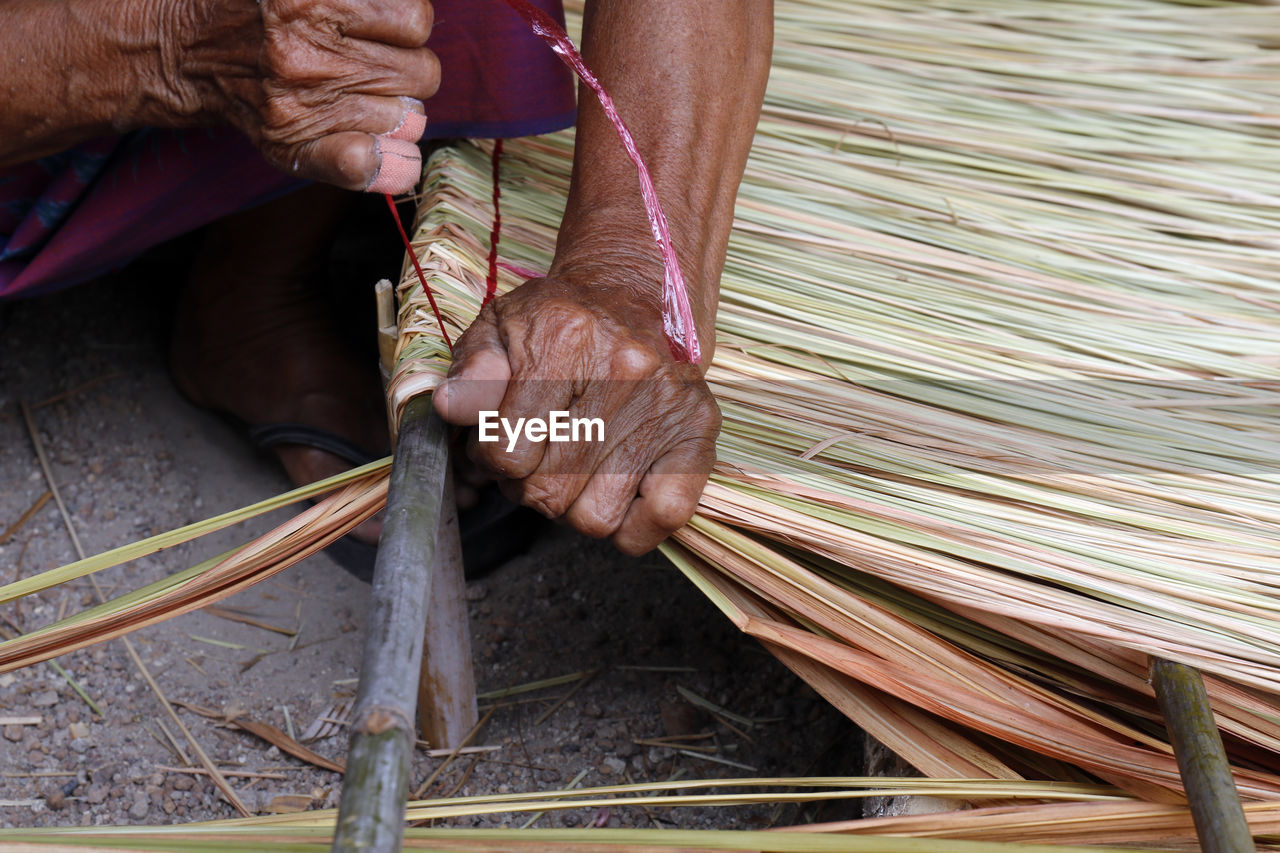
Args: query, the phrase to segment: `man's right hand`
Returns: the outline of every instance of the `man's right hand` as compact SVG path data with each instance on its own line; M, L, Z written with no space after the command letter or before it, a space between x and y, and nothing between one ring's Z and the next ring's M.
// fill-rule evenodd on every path
M420 175L420 156L415 143L425 127L422 104L439 86L439 64L433 53L424 47L432 25L432 6L425 0L158 0L169 22L167 44L161 43L163 102L152 105L162 112L153 124L196 123L218 118L241 129L274 165L292 174L355 190L402 192L412 190Z

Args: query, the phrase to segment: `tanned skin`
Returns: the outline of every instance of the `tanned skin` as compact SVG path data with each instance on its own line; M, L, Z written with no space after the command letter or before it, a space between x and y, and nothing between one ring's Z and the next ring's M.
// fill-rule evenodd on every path
M297 176L360 191L368 185L381 164L374 136L392 131L404 120L408 101L429 98L439 86L439 64L433 53L422 46L432 30L432 6L415 0L0 0L6 26L0 32L0 165L8 165L55 152L92 137L148 126L166 127L229 124L241 129L274 165Z
M450 377L435 393L436 410L455 424L475 424L480 410L495 410L510 420L561 410L605 421L605 442L563 444L522 442L509 454L504 443L470 444L471 458L499 475L508 495L593 537L609 537L623 553L640 554L650 550L691 518L714 462L720 414L703 378L714 350L714 319L734 204L763 97L772 41L771 0L597 0L586 7L583 54L618 104L654 177L690 291L703 357L700 366L676 361L664 336L661 314L662 264L643 208L635 168L591 92L581 90L573 181L553 263L547 277L530 281L488 305L456 345Z
M643 207L634 168L591 92L582 91L572 187L551 271L490 303L456 344L454 368L434 396L438 411L453 424L475 425L481 410L497 410L502 418L545 417L554 409L605 420L606 441L569 444L470 444L472 459L495 474L511 497L635 555L651 549L691 517L714 462L720 415L703 377L714 350L715 309L735 198L763 97L772 39L772 0L594 0L587 5L583 53L614 98L654 176L688 284L703 356L700 366L676 361L664 336L661 315L662 266ZM409 102L429 99L439 85L438 62L423 45L430 32L433 10L423 0L2 0L7 25L0 33L0 165L23 162L101 134L149 126L233 125L243 131L273 164L294 174L353 190L366 187L380 166L376 137L401 125Z

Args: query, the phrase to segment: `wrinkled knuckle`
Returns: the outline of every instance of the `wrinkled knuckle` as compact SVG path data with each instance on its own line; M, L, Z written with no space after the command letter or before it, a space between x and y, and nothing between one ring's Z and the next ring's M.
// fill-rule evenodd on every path
M260 110L263 136L273 143L282 146L287 145L295 134L299 111L293 98L275 93L264 102Z
M613 377L624 380L636 380L644 378L656 371L659 365L659 357L648 347L634 343L626 343L617 347L611 358L611 368Z
M517 311L505 310L505 305L494 311L491 321L507 339L518 340L522 338L527 334L529 325L527 316ZM487 310L496 304L498 300L493 300L479 315L478 320L485 318L484 310Z
M434 11L430 2L419 2L410 4L403 12L402 25L406 38L419 43L425 43L431 34L434 20Z
M336 10L343 8L348 4L349 0L283 0L272 0L276 4L287 8L292 18L313 22L330 18Z
M696 416L696 423L703 429L713 435L718 434L723 422L723 415L714 398L707 398L697 407Z
M524 483L522 504L549 518L559 518L565 514L568 502L564 490L555 488L555 484L534 480Z
M698 394L692 398L685 396L677 410L681 412L681 423L685 426L687 431L703 435L714 436L718 433L722 424L722 416L721 411L713 396L709 394Z
M596 507L581 509L575 508L569 519L572 526L580 533L591 538L604 539L613 535L620 525L620 518L604 514Z
M591 330L593 318L589 311L569 300L555 299L545 303L542 307L540 320L559 335L574 338L582 336Z
M363 16L358 9L345 5L340 8L333 9L321 24L322 29L328 33L330 37L335 40L348 38L348 33L358 31L363 21Z
M349 0L291 0L281 3L276 0L275 5L285 7L285 11L280 15L282 19L313 30L322 29L333 31L340 27L342 22L352 20L358 15L357 10Z
M309 40L305 38L292 27L287 27L276 31L269 36L265 48L266 67L271 77L278 81L289 83L314 80L317 76L317 65L315 51Z
M677 530L685 524L693 515L696 508L696 503L688 499L684 494L673 492L663 492L649 499L649 513L654 524L661 529L670 532Z

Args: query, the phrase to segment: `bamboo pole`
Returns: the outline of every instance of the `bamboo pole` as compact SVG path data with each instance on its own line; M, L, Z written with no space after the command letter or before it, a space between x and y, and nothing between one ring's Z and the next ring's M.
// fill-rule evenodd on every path
M1151 665L1152 681L1169 733L1203 853L1253 853L1255 848L1200 672L1188 665L1153 657Z
M403 415L391 475L385 520L375 567L361 675L343 791L332 850L336 853L399 851L402 839L410 760L415 739L414 719L418 673L421 662L432 579L437 574L439 525L446 500L449 462L447 425L434 413L430 397L424 395L408 404Z

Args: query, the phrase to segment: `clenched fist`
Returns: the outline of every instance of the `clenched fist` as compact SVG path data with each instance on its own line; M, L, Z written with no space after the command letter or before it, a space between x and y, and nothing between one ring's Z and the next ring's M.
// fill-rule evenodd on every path
M433 95L439 84L439 66L434 54L423 46L432 30L432 7L424 0L160 0L171 23L161 71L169 101L156 106L195 118L209 117L229 122L244 132L274 165L294 174L350 189L398 192L412 189L420 174L420 156L415 144L425 127L422 100Z
M630 288L593 286L593 282L563 276L532 280L488 304L455 346L454 363L446 381L435 390L435 406L446 421L474 427L484 415L489 423L504 423L496 441L480 441L481 431L473 430L468 451L474 461L497 477L507 496L597 538L609 537L623 553L640 554L653 548L692 516L714 461L720 414L697 366L674 361L663 335L657 294ZM550 422L556 412L562 413L564 442L520 425ZM602 429L574 429L563 424L597 422Z
M662 310L663 265L644 208L635 169L603 110L587 95L580 97L573 177L548 276L531 280L488 304L456 344L450 375L434 392L434 404L445 421L472 427L469 454L496 477L509 496L589 535L609 538L625 554L649 551L691 518L713 466L721 415L704 378L715 348L715 312L735 201L767 78L771 25L770 0L645 0L592 0L584 18L584 57L611 94L654 178L686 280L704 361L700 366L676 360L665 337ZM499 440L480 442L482 414ZM569 440L556 442L550 436L556 422Z

